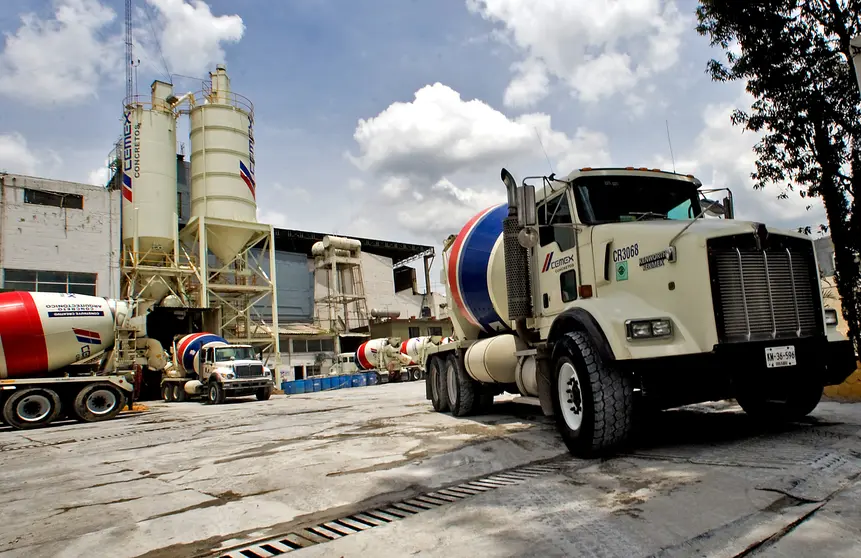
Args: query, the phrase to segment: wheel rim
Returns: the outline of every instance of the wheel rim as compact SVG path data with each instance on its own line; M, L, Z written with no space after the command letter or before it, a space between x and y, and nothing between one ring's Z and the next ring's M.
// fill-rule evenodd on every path
M169 402L171 398L171 390L170 386L166 386L162 389L163 399L164 401Z
M177 400L180 398L181 394L181 386L178 385L173 387L173 398Z
M16 414L21 420L30 423L39 422L46 419L51 413L53 405L49 398L44 395L38 394L33 394L25 397L20 400L16 406Z
M90 394L86 400L86 407L89 412L95 415L100 416L108 414L116 408L117 404L117 396L112 390L106 389L97 389Z
M211 385L209 391L209 397L212 402L216 401L218 397L218 393L217 386L213 385Z
M446 383L448 390L448 396L450 401L452 405L456 405L457 401L457 392L456 383L457 385L456 372L455 368L449 361L446 365Z
M569 429L576 431L580 429L583 421L583 414L582 393L578 375L573 365L565 361L560 368L557 387L561 413Z

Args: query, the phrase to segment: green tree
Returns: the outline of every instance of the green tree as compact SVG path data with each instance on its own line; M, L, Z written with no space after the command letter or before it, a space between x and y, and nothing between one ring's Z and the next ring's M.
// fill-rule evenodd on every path
M822 198L829 223L820 227L830 233L835 246L837 288L842 299L843 312L857 351L861 346L861 269L857 259L861 251L861 216L857 209L859 186L861 182L861 97L854 71L850 39L861 32L861 0L701 0L697 9L698 32L724 51L724 60L710 60L706 69L713 79L722 82L741 80L755 100L749 111L735 110L732 123L763 136L754 148L758 158L752 178L757 189L772 185L781 186L784 197L796 187L803 198Z

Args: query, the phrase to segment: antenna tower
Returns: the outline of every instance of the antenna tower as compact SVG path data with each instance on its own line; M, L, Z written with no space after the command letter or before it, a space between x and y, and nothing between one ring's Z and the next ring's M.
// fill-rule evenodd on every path
M125 0L125 53L126 65L125 69L126 77L126 100L128 100L134 95L133 78L134 75L132 29L132 0Z

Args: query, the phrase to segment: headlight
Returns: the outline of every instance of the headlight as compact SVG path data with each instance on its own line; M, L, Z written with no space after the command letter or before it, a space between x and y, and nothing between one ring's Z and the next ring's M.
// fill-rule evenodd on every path
M269 369L264 367L264 376L268 377L271 376L271 372Z
M837 326L838 322L838 314L836 310L831 308L825 308L824 313L825 311L825 326Z
M673 333L671 320L664 318L659 319L631 320L626 321L626 330L628 339L641 339L670 337Z

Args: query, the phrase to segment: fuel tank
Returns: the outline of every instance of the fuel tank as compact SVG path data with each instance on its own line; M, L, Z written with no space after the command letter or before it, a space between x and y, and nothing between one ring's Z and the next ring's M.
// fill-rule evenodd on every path
M177 351L177 360L185 371L200 374L200 368L198 354L203 347L211 343L216 343L224 346L228 345L227 341L221 337L210 333L202 332L187 335L183 337L176 343Z
M115 320L128 311L124 304L98 297L74 294L14 291L0 294L0 378L48 377L62 374L65 367L109 348L114 344Z
M501 204L486 209L471 218L461 230L445 255L445 278L454 311L449 313L459 339L476 339L479 334L496 334L510 331L507 318L508 310L502 231L503 222L508 212L508 204Z

